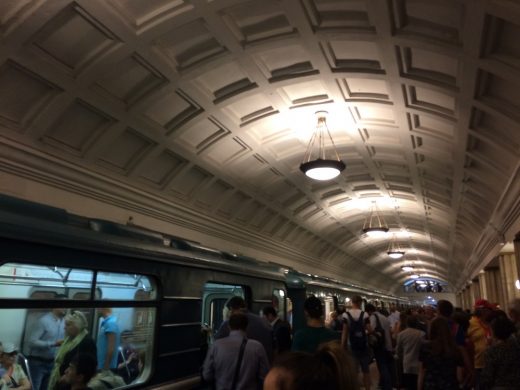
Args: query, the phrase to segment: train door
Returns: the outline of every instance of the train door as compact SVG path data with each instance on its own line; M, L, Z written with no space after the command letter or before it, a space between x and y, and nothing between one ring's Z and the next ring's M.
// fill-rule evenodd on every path
M323 298L322 298L324 306L324 317L326 322L330 320L331 316L331 312L335 311L335 309L334 300L332 296L327 296Z
M209 282L204 285L202 309L202 321L203 327L208 333L209 338L207 342L211 344L213 340L212 336L220 327L223 321L227 319L229 314L226 305L227 301L234 296L240 296L245 299L245 287L238 285L225 284L219 283Z

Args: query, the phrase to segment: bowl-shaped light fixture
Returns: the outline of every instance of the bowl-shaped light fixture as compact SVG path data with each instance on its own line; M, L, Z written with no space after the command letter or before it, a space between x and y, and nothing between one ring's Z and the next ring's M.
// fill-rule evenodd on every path
M388 227L382 226L376 227L378 226L373 226L375 227L367 227L362 229L362 231L366 234L371 237L384 237L388 233L389 229Z
M421 278L420 277L420 275L418 274L412 274L411 273L410 278L415 279Z
M403 257L405 253L401 248L398 242L395 234L394 234L388 248L387 253L391 258L395 259L399 259Z
M307 177L317 180L330 180L336 177L346 168L346 164L340 159L326 121L327 111L318 111L315 113L317 120L316 127L307 147L303 160L299 168ZM328 155L326 152L326 142L327 138L330 142L330 149Z
M371 237L381 237L386 236L386 233L388 233L389 229L384 220L383 216L379 214L379 210L378 210L376 202L374 200L371 207L370 213L365 220L362 230L364 233Z
M300 165L300 170L307 176L313 179L323 181L332 179L338 176L347 166L340 160L324 160L318 157L318 159L306 162Z
M386 253L392 258L397 259L404 257L405 252L401 251L397 251L391 250Z
M400 268L405 272L410 272L414 270L414 267L410 265L405 265Z

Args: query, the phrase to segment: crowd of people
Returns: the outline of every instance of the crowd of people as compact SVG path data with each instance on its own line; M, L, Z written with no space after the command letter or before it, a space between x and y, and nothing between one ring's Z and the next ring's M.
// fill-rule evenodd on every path
M390 312L365 303L359 295L351 298L351 306L341 311L333 311L326 322L322 301L314 296L306 298L303 308L307 325L293 333L289 322L280 318L274 306L266 306L260 316L248 311L244 299L237 296L226 302L228 317L215 334L215 340L207 352L202 369L202 378L209 387L219 390L285 390L318 389L334 390L345 389L466 390L520 390L520 300L512 301L508 314L482 298L476 301L472 312L454 308L449 301L439 300L436 307L409 308L399 312L397 307L390 307ZM120 332L117 320L110 308L97 309L101 319L96 343L87 331L88 323L83 312L54 309L38 318L30 333L28 359L31 378L17 362L18 347L9 342L0 343L0 390L16 389L25 390L98 390L123 386L132 382L139 374L142 364L139 354L130 343L130 331ZM378 383L372 383L371 367L374 362L378 373Z
M99 308L100 325L96 342L88 332L88 320L82 311L68 311L61 309L54 309L40 316L28 331L28 352L26 358L28 362L27 373L18 362L19 348L9 341L0 342L0 390L16 389L25 390L103 390L124 386L137 378L142 367L142 357L129 342L130 331L120 332L116 316L113 315L111 308Z
M220 390L258 389L271 390L325 389L442 390L516 390L520 389L520 299L512 302L508 314L483 299L476 300L473 312L455 308L449 301L439 300L436 307L417 307L399 311L397 307L390 307L390 312L365 303L359 295L352 298L350 307L343 311L333 311L325 322L323 305L320 299L310 295L303 304L307 325L292 334L290 325L278 317L275 309L270 306L263 309L263 317L247 311L243 298L234 297L227 304L230 316L219 329L204 361L202 376L208 386ZM379 383L372 383L371 366L374 361L377 368Z

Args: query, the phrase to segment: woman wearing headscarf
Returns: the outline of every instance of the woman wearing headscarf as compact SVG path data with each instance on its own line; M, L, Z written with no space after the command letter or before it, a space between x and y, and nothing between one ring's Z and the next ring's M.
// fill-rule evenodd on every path
M54 390L59 389L59 383L60 379L65 372L73 358L78 354L96 356L96 345L92 338L88 335L86 318L83 313L77 311L65 316L65 332L66 336L63 343L57 352L54 365L49 382L48 390Z

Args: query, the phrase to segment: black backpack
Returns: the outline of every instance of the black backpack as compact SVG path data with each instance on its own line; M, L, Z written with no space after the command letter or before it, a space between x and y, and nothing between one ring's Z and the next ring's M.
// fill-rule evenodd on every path
M377 314L373 314L374 317L375 315L376 322L376 326L372 333L369 336L368 340L370 347L374 350L380 350L384 348L385 346L385 332L380 322L380 320Z
M349 338L351 349L357 351L363 351L367 349L367 338L365 330L364 319L364 313L362 310L358 319L359 320L354 320L350 313L347 311L346 313L349 319Z

